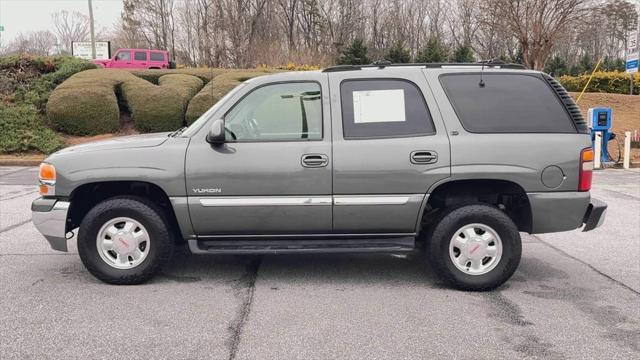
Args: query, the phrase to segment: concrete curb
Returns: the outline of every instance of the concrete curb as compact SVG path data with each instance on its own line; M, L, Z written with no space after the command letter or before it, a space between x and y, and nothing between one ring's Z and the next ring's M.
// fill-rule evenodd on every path
M46 155L34 155L24 156L4 155L0 155L0 166L37 166L45 159Z

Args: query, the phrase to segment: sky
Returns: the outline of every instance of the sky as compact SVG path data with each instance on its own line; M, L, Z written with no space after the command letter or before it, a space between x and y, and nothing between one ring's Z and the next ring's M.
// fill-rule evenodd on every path
M44 30L51 30L53 33L53 25L51 14L62 10L66 10L70 12L77 11L82 13L88 15L88 0L0 0L0 26L4 26L4 31L0 33L0 37L3 43L9 43L20 33L26 33L31 31ZM93 0L93 8L96 33L100 31L103 27L111 29L113 25L120 17L122 9L122 0Z

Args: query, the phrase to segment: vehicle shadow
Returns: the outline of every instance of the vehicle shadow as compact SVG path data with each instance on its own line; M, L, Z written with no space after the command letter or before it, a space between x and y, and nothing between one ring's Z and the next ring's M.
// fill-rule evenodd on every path
M193 255L185 248L178 248L171 261L153 282L160 282L170 280L186 282L195 281L215 281L234 273L240 276L249 272L260 282L274 287L301 284L320 284L353 285L362 284L392 286L418 286L434 288L443 288L444 286L431 270L424 254L420 252L402 253L340 254L289 254L267 255Z

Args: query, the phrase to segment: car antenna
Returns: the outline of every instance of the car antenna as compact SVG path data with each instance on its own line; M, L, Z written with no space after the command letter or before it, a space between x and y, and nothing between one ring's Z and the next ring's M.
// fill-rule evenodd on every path
M483 76L484 68L486 61L481 61L482 66L481 67L480 79L479 86L480 88L484 88L485 86L485 84L483 80Z

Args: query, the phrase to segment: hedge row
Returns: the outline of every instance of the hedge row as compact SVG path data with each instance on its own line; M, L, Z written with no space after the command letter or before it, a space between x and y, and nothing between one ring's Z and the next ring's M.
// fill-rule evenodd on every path
M630 94L630 75L624 72L597 72L594 75L585 92L615 93L620 94ZM559 79L560 83L569 91L574 92L581 92L589 80L590 75L582 75L580 76L561 76ZM634 77L633 86L633 94L640 94L640 73L636 73Z
M170 131L180 127L185 123L191 123L240 82L266 72L257 70L246 71L215 69L193 69L128 71L111 69L97 69L82 72L73 76L54 90L47 105L47 113L51 126L60 132L76 135L91 135L114 132L119 129L120 110L128 110L135 127L139 132L153 132Z

